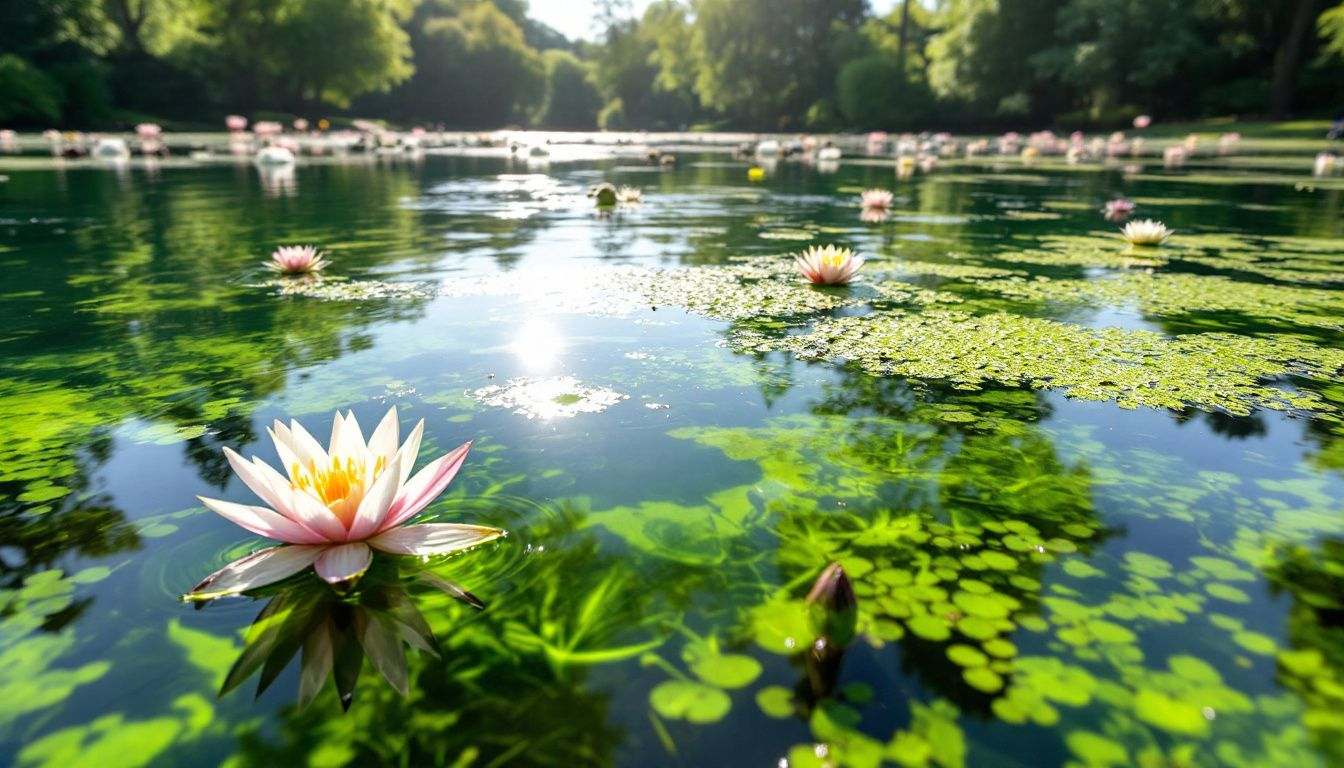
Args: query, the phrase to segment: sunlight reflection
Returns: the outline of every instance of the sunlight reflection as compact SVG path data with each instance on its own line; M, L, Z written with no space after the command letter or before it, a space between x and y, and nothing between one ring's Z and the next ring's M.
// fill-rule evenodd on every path
M508 349L523 362L526 367L536 369L547 368L553 365L565 348L566 343L558 328L548 320L532 318L524 322Z

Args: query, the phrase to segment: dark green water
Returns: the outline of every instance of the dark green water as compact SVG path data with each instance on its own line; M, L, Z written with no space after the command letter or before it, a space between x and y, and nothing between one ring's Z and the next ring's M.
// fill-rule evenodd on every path
M261 179L254 167L11 169L0 189L0 420L0 764L24 766L651 765L1338 765L1344 763L1344 387L1339 386L1344 254L1339 180L1309 184L1310 157L1201 163L1184 171L953 166L897 183L889 165L784 166L752 185L742 164L683 155L677 169L656 172L610 160L531 167L485 156L302 166L290 177ZM254 701L256 679L216 696L268 597L347 611L309 572L263 594L195 608L177 599L205 575L262 542L196 504L195 494L255 503L223 459L224 445L274 461L266 424L296 417L325 442L333 410L350 408L370 430L390 404L427 427L420 465L470 438L477 442L460 476L423 517L506 527L508 538L428 567L486 603L480 612L408 578L425 564L379 560L363 585L368 601L419 606L441 655L407 650L408 696L402 697L366 662L348 713L330 681L307 709L295 707L299 661L261 671L275 681ZM824 566L839 559L859 595L859 636L829 671L798 656L810 641L801 600ZM862 282L818 292L761 265L809 243L845 244L870 256ZM330 252L329 278L370 282L350 301L338 282L284 296L259 264L276 245L311 242ZM1121 193L1179 232L1161 252L1129 252L1097 209ZM599 217L582 192L600 179L644 187L644 203ZM522 377L551 384L513 410L476 391ZM893 188L896 210L883 222L860 222L857 189ZM762 310L753 285L781 302Z

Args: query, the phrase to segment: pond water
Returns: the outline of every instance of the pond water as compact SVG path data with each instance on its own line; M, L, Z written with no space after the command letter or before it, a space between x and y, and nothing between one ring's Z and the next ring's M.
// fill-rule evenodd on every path
M468 151L383 161L311 162L274 174L239 164L13 165L0 185L0 420L0 763L19 766L525 765L738 766L1338 765L1344 763L1344 390L1342 182L1310 179L1311 154L1197 158L1184 169L959 160L899 182L889 161L771 167L759 182L726 154L682 152L675 168L648 167L632 154L537 165ZM418 467L467 440L476 441L459 476L420 519L500 526L509 536L449 559L378 558L355 594L341 599L309 571L256 594L195 606L179 599L205 576L264 542L199 505L196 495L257 504L221 451L224 446L277 463L266 426L296 418L325 443L333 411L350 409L368 432L394 404L403 429L426 422ZM841 652L815 658L804 599L823 567L842 562L858 599L857 637ZM869 261L850 288L810 288L794 277L788 252L826 242L858 249ZM328 681L300 679L313 616L366 645ZM1120 194L1177 231L1165 248L1131 250L1098 211ZM319 281L278 281L260 264L278 244L317 244L333 262ZM599 214L584 191L600 180L643 187L644 202ZM880 185L897 196L885 220L861 219L857 192ZM406 637L382 644L365 629L380 621Z

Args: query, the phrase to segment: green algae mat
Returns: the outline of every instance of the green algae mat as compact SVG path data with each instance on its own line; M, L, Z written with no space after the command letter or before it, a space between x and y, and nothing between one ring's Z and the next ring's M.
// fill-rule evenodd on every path
M787 162L749 182L746 165L692 153L674 168L642 169L626 158L545 164L465 154L304 163L281 177L241 164L0 164L0 360L0 764L19 766L833 766L1336 766L1344 759L1344 186L1310 176L1315 145L1276 155L1271 144L1165 171L1154 158L1084 166L978 157L899 182L891 162L842 163L837 170ZM424 419L415 469L473 440L456 479L414 521L492 526L508 534L458 555L374 556L358 581L331 588L309 568L232 597L194 605L181 600L203 577L269 544L203 507L195 496L259 505L222 449L282 465L267 428L295 418L325 445L334 411L355 413L367 433L395 405L403 434ZM852 285L813 287L798 276L789 252L826 243L855 249L867 262ZM1162 248L1131 248L1100 209L1118 196L1176 231ZM852 590L852 630L839 633L808 592L829 564L840 563ZM315 244L332 262L320 275L279 279L261 264L278 245ZM599 182L643 187L643 202L597 211L585 192ZM857 192L876 186L895 193L890 212L863 215Z

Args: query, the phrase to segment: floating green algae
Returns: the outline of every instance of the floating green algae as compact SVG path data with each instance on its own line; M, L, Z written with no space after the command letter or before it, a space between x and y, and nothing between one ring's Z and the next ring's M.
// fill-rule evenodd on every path
M447 296L515 296L539 310L596 315L624 315L642 309L670 306L716 320L737 320L755 317L800 315L830 310L858 303L858 296L846 287L813 287L798 276L790 259L784 256L767 259L756 259L721 267L693 267L665 269L626 266L590 271L576 281L571 271L555 272L535 271L525 277L504 274L483 278L447 281L441 290Z
M979 282L981 288L1022 299L1052 301L1071 301L1119 306L1132 305L1144 312L1170 316L1214 312L1235 313L1258 319L1268 318L1292 325L1335 330L1344 325L1344 295L1337 292L1301 287L1239 282L1222 277L1185 274L1151 274L1139 272L1128 272L1113 276L1086 280L1016 279Z
M1314 392L1282 390L1266 381L1289 374L1329 379L1344 368L1344 352L1320 347L1289 337L1254 338L1224 334L1195 334L1168 339L1156 333L1117 329L1093 329L1041 319L1004 314L977 316L949 310L930 310L916 316L899 312L820 320L810 333L788 336L773 343L806 359L848 359L874 374L949 381L960 386L975 387L987 382L1065 390L1070 397L1092 400L1114 399L1122 407L1178 408L1192 406L1244 415L1256 408L1332 412L1336 409Z

